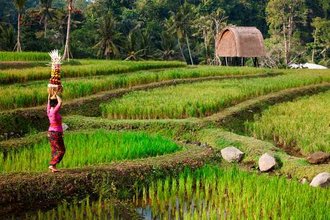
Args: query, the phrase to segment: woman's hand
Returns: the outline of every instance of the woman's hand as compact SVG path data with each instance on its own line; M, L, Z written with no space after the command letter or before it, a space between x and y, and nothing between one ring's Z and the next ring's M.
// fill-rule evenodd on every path
M62 105L62 100L60 96L58 95L56 95L56 97L58 101L59 104Z

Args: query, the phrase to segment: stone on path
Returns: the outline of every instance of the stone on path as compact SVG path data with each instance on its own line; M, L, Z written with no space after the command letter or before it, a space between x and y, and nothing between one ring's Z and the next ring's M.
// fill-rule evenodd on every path
M265 172L271 170L274 166L275 168L276 162L276 161L274 157L267 153L263 154L259 159L259 162L258 163L260 171Z
M232 146L228 146L230 147L227 147L221 150L221 154L224 159L229 162L239 162L243 157L244 153L238 149Z
M330 186L330 173L326 172L322 172L324 173L321 173L314 177L311 183L310 182L310 186L316 187L320 186L318 187L326 187Z
M330 155L329 153L321 152L323 151L320 151L316 152L308 156L307 161L308 159L309 163L314 164L320 164L325 163L330 160Z

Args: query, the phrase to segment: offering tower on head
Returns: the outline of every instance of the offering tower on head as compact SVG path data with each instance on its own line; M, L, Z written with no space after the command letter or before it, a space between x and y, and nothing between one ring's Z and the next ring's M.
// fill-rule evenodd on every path
M49 81L48 88L48 92L51 96L52 98L55 94L59 94L63 91L63 87L61 83L61 56L58 51L59 50L54 50L49 53L52 62L51 65L51 77Z

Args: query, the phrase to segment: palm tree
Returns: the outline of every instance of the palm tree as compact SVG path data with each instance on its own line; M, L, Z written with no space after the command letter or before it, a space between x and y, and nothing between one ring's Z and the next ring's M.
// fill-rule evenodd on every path
M195 20L194 26L196 27L197 31L196 35L201 35L203 39L205 54L205 60L208 65L210 62L209 50L211 39L213 38L212 27L212 21L210 18L210 16L205 15L204 17L203 15L201 16Z
M20 27L21 23L21 14L23 9L26 2L26 0L13 0L17 10L18 10L18 15L17 32L17 42L14 48L15 51L15 48L17 52L21 52L22 51L21 47L20 38L21 31Z
M0 23L0 50L8 50L12 49L12 45L15 45L15 33L14 29L12 25L4 24L5 23Z
M194 20L195 8L190 4L186 2L184 4L180 6L177 12L175 14L172 10L171 14L172 14L169 20L168 19L168 24L170 24L169 31L174 32L176 33L178 40L178 45L180 49L183 58L186 60L184 56L183 51L180 40L185 40L187 45L191 64L194 65L193 61L190 46L188 34L191 28L192 22Z
M43 22L44 26L44 38L48 37L47 36L47 33L48 19L52 19L52 17L50 9L52 4L52 0L40 0L40 5L41 5L39 13L41 15L40 24Z
M93 47L99 48L98 56L99 55L103 54L102 55L106 57L108 59L111 55L118 56L120 53L118 48L115 42L121 37L120 33L115 31L116 30L116 26L117 24L111 13L108 13L103 17L99 23L99 26L97 30L100 41Z
M220 32L226 25L227 27L227 16L225 16L225 12L223 9L219 8L218 9L210 14L209 17L213 22L212 27L214 39L214 49L215 47L214 54L214 58L213 63L217 65L220 64L220 60L218 56L217 58L216 52L217 44L217 39Z
M64 51L63 58L61 59L66 60L64 59L69 59L70 55L70 50L69 46L70 40L70 35L71 19L71 15L73 8L73 1L75 0L67 0L68 10L68 15L67 26L66 41Z
M160 55L163 60L169 60L175 56L175 53L176 41L174 37L172 35L165 31L163 31L160 36L161 41L160 42L160 49L157 50L157 54Z
M127 48L127 58L126 56L125 60L140 60L143 55L143 54L147 48L142 46L146 46L140 41L143 41L143 37L144 37L141 30L142 24L142 22L138 22L133 29L130 30L128 35L126 44Z

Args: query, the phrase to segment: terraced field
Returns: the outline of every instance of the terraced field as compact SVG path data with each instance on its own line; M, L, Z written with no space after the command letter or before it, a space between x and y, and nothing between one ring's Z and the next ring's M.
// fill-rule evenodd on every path
M296 101L284 103L273 107L265 111L259 119L252 123L246 125L253 135L261 139L269 139L274 138L274 140L277 144L287 148L294 147L301 149L301 153L306 154L317 151L330 152L330 147L329 143L330 137L330 129L329 125L330 117L330 113L329 109L330 105L330 91L316 95L302 98Z
M60 167L62 172L54 174L47 171L47 165L50 155L46 133L48 120L45 114L46 90L49 67L42 67L46 62L37 56L30 62L22 58L14 58L1 64L0 77L0 216L42 219L73 219L84 218L141 219L150 217L175 219L270 219L326 219L330 214L329 189L315 188L299 183L303 178L309 183L319 173L330 172L330 163L310 165L307 160L308 154L321 150L329 153L330 140L328 139L330 71L282 70L200 66L192 68L177 62L162 62L158 61L136 62L77 60L63 65L64 105L62 111L64 122L70 127L64 136L67 152ZM219 150L233 145L245 153L241 162L234 165L225 161ZM258 158L266 152L275 156L277 164L270 175L259 173ZM297 157L288 151L290 147L301 150L302 155ZM232 119L239 119L239 123Z

